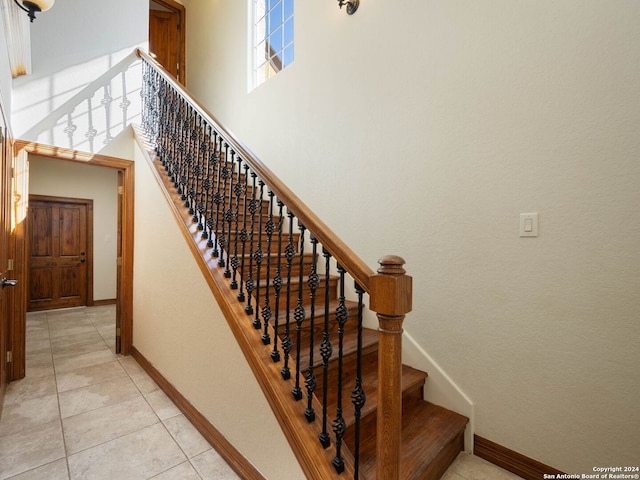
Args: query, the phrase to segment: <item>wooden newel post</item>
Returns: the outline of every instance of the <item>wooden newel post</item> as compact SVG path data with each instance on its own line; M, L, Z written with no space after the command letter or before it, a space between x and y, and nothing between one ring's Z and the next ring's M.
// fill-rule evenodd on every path
M402 358L402 326L405 315L412 310L412 278L407 276L403 266L405 262L400 256L385 256L379 260L380 267L375 275L370 278L370 308L377 313L379 322L378 397L377 432L377 453L376 478L387 480L400 480L400 460L402 417L402 397L401 384Z

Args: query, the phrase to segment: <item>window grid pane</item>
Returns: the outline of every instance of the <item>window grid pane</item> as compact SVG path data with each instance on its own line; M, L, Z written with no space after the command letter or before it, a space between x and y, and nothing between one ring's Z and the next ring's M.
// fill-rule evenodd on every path
M294 22L293 17L293 0L251 0L253 4L252 13L253 11L253 52L252 56L253 70L252 79L254 88L274 75L293 61Z

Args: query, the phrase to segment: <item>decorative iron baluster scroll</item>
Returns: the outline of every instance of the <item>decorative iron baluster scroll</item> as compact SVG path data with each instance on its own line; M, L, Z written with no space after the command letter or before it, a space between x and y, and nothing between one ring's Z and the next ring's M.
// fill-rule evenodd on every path
M329 363L332 353L332 345L330 339L330 265L331 254L327 250L323 248L323 256L325 260L325 283L324 314L324 324L322 340L320 351L322 359L323 382L322 399L322 431L319 437L320 442L325 449L329 447L330 443L330 437L327 429L327 425L329 374Z
M281 375L284 380L289 380L291 375L290 370L289 363L291 351L293 347L293 342L290 335L291 331L291 286L293 259L294 261L296 251L293 239L293 223L294 216L290 209L287 214L288 222L288 240L285 249L285 256L287 264L286 285L285 326L284 333L284 337L282 341L282 346L284 353L284 364L281 370Z
M283 285L283 279L281 275L282 257L282 235L284 218L283 213L284 204L278 199L278 217L279 219L277 229L278 233L277 248L276 272L273 281L275 305L274 322L273 331L274 329L274 335L273 348L271 352L271 357L274 362L280 362L280 354L278 348L279 331L280 321L280 292Z
M308 284L310 291L310 310L309 343L309 359L305 383L307 391L307 407L304 414L308 422L313 422L315 419L315 411L313 407L313 403L314 393L317 386L317 378L314 371L314 358L315 320L316 294L320 281L317 271L317 251L318 241L316 237L311 234L310 239L312 246L312 263L311 272L308 277Z

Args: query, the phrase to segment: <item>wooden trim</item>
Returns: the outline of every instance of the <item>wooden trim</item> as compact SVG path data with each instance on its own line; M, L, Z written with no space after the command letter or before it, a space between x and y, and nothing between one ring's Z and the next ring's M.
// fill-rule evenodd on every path
M94 306L100 306L113 305L117 304L117 299L104 299L100 300L94 300L93 305Z
M291 402L291 384L281 381L280 365L274 363L259 336L253 334L240 319L246 319L244 307L237 299L235 293L228 288L228 281L221 270L216 267L217 260L212 258L197 226L193 225L188 210L184 207L179 195L158 160L152 154L144 137L134 128L136 139L152 172L162 191L186 241L225 318L272 410L284 434L306 477L310 479L324 480L338 477L332 465L334 453L331 449L323 449L317 439L321 431L320 421L309 424L301 413L296 402ZM345 472L338 478L353 478L353 459L348 451L344 450ZM314 409L321 412L322 406L314 399ZM295 360L290 360L291 368L295 370Z
M121 171L123 176L122 211L122 218L119 227L123 230L120 240L122 264L122 272L120 284L117 288L121 326L122 354L129 355L131 351L133 322L133 248L134 194L134 162L126 159L79 151L21 140L15 140L14 145L14 157L31 154L46 157L111 168ZM19 335L22 331L22 337L13 337L13 344L20 356L14 354L14 380L24 377L25 354L24 348L20 349L20 342L24 342L24 329L14 328ZM26 280L26 250L22 248L22 258L19 263L16 257L16 264L20 271L15 274ZM15 316L14 321L24 324L26 320L26 305L15 305ZM25 236L23 227L16 235L16 251L20 251L20 241L24 245ZM21 298L26 299L26 281L21 281L19 285ZM20 195L28 195L28 191L22 191ZM23 178L24 185L28 185L28 180ZM29 187L23 186L24 190Z
M168 84L187 99L194 110L226 137L230 147L241 157L287 207L303 225L307 227L324 247L342 267L346 269L356 282L368 293L370 292L370 278L374 273L371 268L318 217L313 211L302 202L298 196L294 193L241 142L237 139L235 135L223 127L207 109L203 106L156 61L140 49L136 49L137 54L156 69Z
M131 355L158 385L162 390L228 464L241 478L249 480L266 480L265 478L206 418L151 364L141 352L137 350L134 345L131 350Z
M477 435L474 435L474 455L484 459L527 480L539 480L544 477L544 474L553 474L557 478L559 474L564 474L561 471L509 449Z

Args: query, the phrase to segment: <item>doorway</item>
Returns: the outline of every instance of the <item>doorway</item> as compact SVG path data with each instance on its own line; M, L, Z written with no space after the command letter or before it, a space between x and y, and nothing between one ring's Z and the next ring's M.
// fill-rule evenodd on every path
M29 253L28 298L27 311L47 310L91 305L93 301L93 200L30 195L28 214L28 249Z
M173 0L149 0L149 52L164 68L182 84L186 86L186 69L185 65L186 55L186 11L184 6Z
M26 247L28 243L27 213L28 209L26 200L29 194L29 159L30 155L94 166L106 167L117 170L117 220L118 224L116 242L118 255L117 259L116 316L116 344L117 354L130 355L132 346L133 276L133 212L134 190L134 161L77 151L23 141L17 141L14 146L16 195L17 201L14 205L16 224L13 235L14 278L19 278L17 293L23 300L13 302L11 345L13 352L13 361L9 380L15 380L25 377L25 359L26 317L29 253Z

